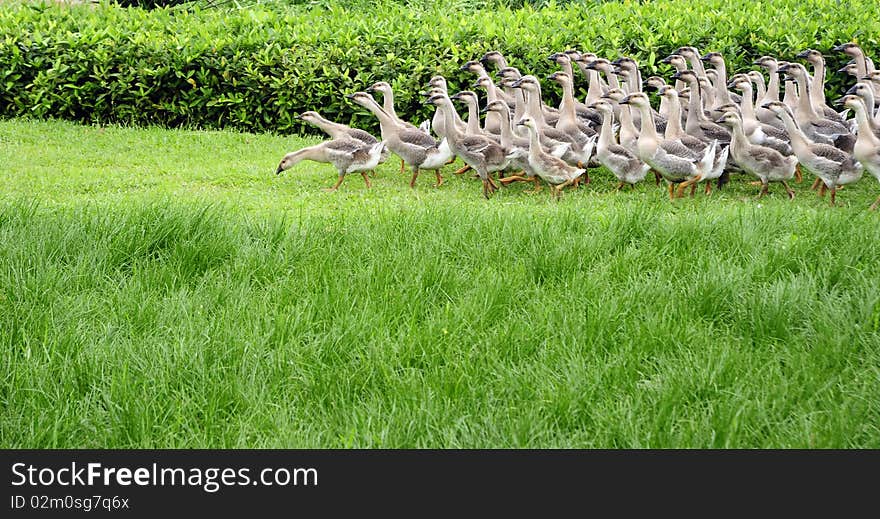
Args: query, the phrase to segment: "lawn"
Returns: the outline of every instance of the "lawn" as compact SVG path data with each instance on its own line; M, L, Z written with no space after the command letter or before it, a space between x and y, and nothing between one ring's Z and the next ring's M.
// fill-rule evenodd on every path
M429 173L411 190L394 157L380 168L369 191L359 176L348 178L336 194L320 191L336 181L331 166L305 162L277 177L273 170L284 153L319 140L237 133L79 126L70 123L0 120L0 440L2 448L343 447L880 448L880 215L866 210L880 190L872 176L841 191L834 209L808 189L812 176L795 187L797 198L790 202L779 187L759 202L756 188L738 175L724 191L672 203L652 181L616 194L609 173L593 172L593 183L552 202L548 190L530 196L524 184L504 188L488 201L481 198L479 182L448 167L446 184L437 190Z

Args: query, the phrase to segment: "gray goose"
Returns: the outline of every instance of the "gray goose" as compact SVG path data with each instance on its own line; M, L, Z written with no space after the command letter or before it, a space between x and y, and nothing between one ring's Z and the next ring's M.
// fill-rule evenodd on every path
M317 111L306 111L294 117L315 126L323 131L333 139L338 139L351 138L362 142L366 145L371 146L379 141L376 137L366 131L331 121L323 117ZM387 148L383 148L380 158L380 164L385 162L387 158L388 152Z
M620 102L624 105L633 105L640 111L645 121L650 123L644 125L638 137L638 157L660 173L669 184L669 196L672 201L676 196L681 197L685 188L699 181L703 175L711 171L715 156L717 141L713 142L701 156L695 153L676 140L670 140L659 137L652 120L653 116L649 100L646 94L640 92L629 95ZM676 185L678 186L677 195L673 193Z
M757 177L762 185L759 198L769 193L769 182L779 182L783 184L790 199L794 198L795 194L787 182L795 176L799 160L793 155L785 156L774 149L751 142L745 134L742 117L735 111L728 111L717 121L731 129L732 139L729 149L732 157L743 170Z
M802 166L817 176L823 182L819 193L823 197L827 189L831 190L831 205L835 205L837 186L858 182L862 175L863 168L851 155L831 145L811 142L798 125L790 108L782 102L770 102L764 106L771 110L781 118L789 133L793 150Z
M443 179L440 170L452 157L452 152L447 138L439 142L422 130L406 128L396 124L391 116L366 92L356 92L345 96L373 113L379 121L383 139L389 149L400 157L405 163L409 165L413 173L409 186L414 189L416 180L421 170L434 170L437 179L436 188L443 184Z
M444 111L449 145L453 153L459 157L469 166L476 171L483 184L482 194L487 200L498 187L491 178L490 173L503 170L508 166L509 161L502 146L490 138L480 135L470 135L459 132L456 127L454 119L456 113L451 99L447 95L440 94L429 97L426 102L435 106Z
M551 186L551 193L557 199L562 196L562 188L574 184L578 178L585 173L587 169L571 166L564 161L545 152L542 148L540 142L540 136L541 128L538 122L533 118L526 116L516 123L517 125L524 126L528 129L530 136L528 158L529 164L537 175Z
M880 182L880 139L871 128L867 107L861 97L852 95L845 95L841 100L843 104L854 111L859 130L857 140L854 146L853 154L854 158ZM870 207L870 211L876 210L880 204L880 196Z
M344 137L342 138L329 140L316 145L307 147L285 155L276 169L276 175L291 168L303 160L308 160L323 163L330 163L337 169L338 179L335 185L324 190L331 192L336 191L342 183L347 174L356 172L361 174L368 189L372 186L366 172L373 170L378 165L381 153L385 146L384 141L368 145L359 140Z
M813 141L831 144L845 151L850 152L855 141L855 137L850 132L846 125L836 120L827 119L816 111L812 101L811 86L807 79L807 73L805 67L798 63L786 63L780 66L779 71L796 80L799 95L796 108L793 112L795 119L803 132Z
M618 180L618 184L616 188L618 191L625 185L633 186L644 179L650 167L636 155L626 148L618 144L615 139L613 126L614 120L613 108L610 102L605 100L599 100L591 106L601 115L602 119L596 150L596 157L599 162L615 175Z
M756 118L754 106L752 83L746 74L736 74L731 79L728 86L742 92L740 106L742 127L750 142L755 144L769 147L787 156L792 154L789 136L783 129L763 123ZM730 124L725 125L730 129Z
M813 106L826 118L834 120L841 123L845 123L845 119L836 111L827 105L825 97L825 86L826 66L824 56L820 52L813 49L807 49L797 54L796 57L804 59L813 66L813 73L811 77L810 93Z

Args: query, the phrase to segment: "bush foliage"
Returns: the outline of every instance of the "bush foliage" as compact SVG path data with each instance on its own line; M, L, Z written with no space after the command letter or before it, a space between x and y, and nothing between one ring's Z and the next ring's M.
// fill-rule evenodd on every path
M646 74L670 75L668 67L658 62L681 45L693 45L704 51L722 51L730 72L752 67L752 59L766 53L789 59L808 46L826 53L830 72L829 96L852 81L833 72L849 59L829 52L833 45L856 40L871 57L877 55L880 24L873 1L783 0L759 3L659 0L650 3L616 2L556 5L552 1L540 9L495 7L464 14L449 4L416 8L393 3L378 3L369 8L330 6L255 6L245 9L203 9L196 5L148 10L102 5L96 8L47 5L2 4L0 12L0 116L52 117L87 122L235 128L249 131L300 132L307 129L293 116L306 109L316 109L332 119L375 129L373 117L348 103L343 94L362 89L378 80L388 81L395 89L398 111L414 122L430 115L418 94L433 73L447 75L453 88L468 88L475 78L459 70L459 65L492 49L501 51L512 65L542 78L556 67L545 58L552 52L574 47L614 59L622 54L636 57ZM558 89L548 85L545 96L553 103L558 99Z

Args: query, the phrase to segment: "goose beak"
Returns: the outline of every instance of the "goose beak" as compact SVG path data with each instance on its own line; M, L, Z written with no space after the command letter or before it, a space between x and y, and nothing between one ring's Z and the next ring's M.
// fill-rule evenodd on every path
M838 73L845 73L847 70L847 66L845 66L837 70Z
M662 59L660 62L666 64L671 64L671 63L673 59L673 54Z
M832 101L833 104L839 106L844 104L845 99L843 96Z
M842 44L832 48L831 50L837 52L844 52L845 50L845 45L847 44Z
M301 120L302 119L302 115L300 114L298 114L293 117L293 118L297 120Z
M680 72L678 71L677 71L673 74L672 79L681 79L682 77Z
M700 56L700 61L707 62L708 62L712 59L711 58L709 55L705 55L701 57Z
M626 105L630 104L631 98L629 95L625 97L620 101L619 100L619 104L626 104Z
M519 79L509 84L510 87L514 88L518 88L521 86L522 80L523 79Z
M855 84L854 86L847 90L845 94L848 95L857 95L856 93L857 87Z
M810 52L809 50L804 50L796 55L795 57L798 58L806 58L809 56Z
M275 172L276 175L280 175L278 174L282 173L283 169L279 163L279 165Z
M549 56L548 57L547 59L551 61L555 61L559 58L560 54L561 53L554 53Z

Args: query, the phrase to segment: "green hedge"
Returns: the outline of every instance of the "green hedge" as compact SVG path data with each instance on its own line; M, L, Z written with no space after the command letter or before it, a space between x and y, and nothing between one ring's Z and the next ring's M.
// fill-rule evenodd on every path
M400 112L413 121L425 119L432 111L421 105L418 94L432 74L441 73L449 77L453 88L469 86L475 78L458 70L461 64L493 48L502 51L513 65L542 77L555 68L545 57L554 51L575 47L612 58L624 54L636 57L647 74L671 72L658 61L682 44L724 53L730 72L749 67L753 58L767 53L789 59L808 46L827 52L837 43L856 40L876 59L880 26L875 0L850 2L834 0L781 0L750 2L658 0L653 2L609 2L513 9L499 7L463 16L452 3L418 10L390 2L378 3L367 12L339 7L286 7L258 6L240 10L200 9L196 6L145 10L102 5L97 8L0 4L0 117L54 117L86 122L188 126L288 133L310 131L292 116L303 110L316 109L333 119L375 129L372 117L348 103L343 95L382 79L393 84ZM837 94L852 81L833 73L828 95ZM832 72L849 59L838 54L827 55ZM551 101L558 100L558 89L549 85L546 91Z

